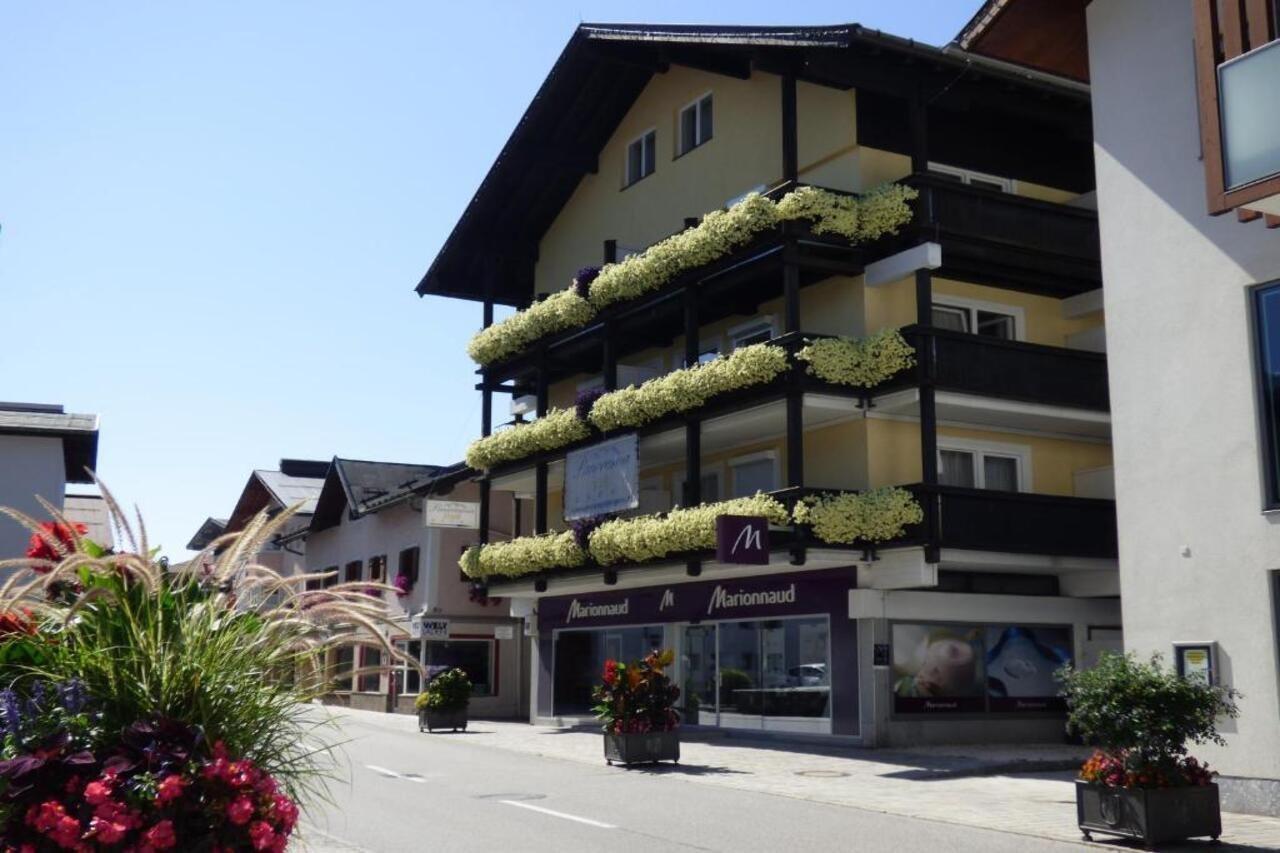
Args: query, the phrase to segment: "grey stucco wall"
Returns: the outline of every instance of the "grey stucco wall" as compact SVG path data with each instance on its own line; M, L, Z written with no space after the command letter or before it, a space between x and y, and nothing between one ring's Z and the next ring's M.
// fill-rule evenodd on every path
M1191 3L1162 0L1095 0L1088 9L1107 335L1111 381L1124 631L1127 648L1171 656L1174 640L1207 640L1219 643L1222 679L1245 693L1240 720L1224 725L1228 747L1195 750L1228 776L1280 779L1280 701L1277 694L1277 644L1268 573L1280 568L1280 517L1264 515L1248 294L1249 285L1280 279L1280 232L1207 214L1197 115Z
M64 460L61 439L35 436L0 435L0 505L16 509L41 521L48 520L48 514L36 499L37 494L61 510L63 504L66 480ZM24 555L31 533L8 516L0 516L0 560Z

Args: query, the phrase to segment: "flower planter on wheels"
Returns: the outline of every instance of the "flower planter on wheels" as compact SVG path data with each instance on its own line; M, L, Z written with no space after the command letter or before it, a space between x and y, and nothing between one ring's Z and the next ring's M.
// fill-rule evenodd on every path
M604 733L604 753L607 765L616 763L624 765L652 763L669 760L679 763L679 732L675 730L663 732L615 734L616 733Z
M448 729L453 731L466 730L468 721L466 708L455 710L439 710L423 709L419 710L419 731L433 732L438 729Z
M1221 818L1218 785L1214 784L1165 788L1115 788L1077 780L1076 797L1079 826L1086 840L1091 840L1091 832L1097 832L1140 840L1149 850L1159 843L1207 836L1216 842L1221 833Z

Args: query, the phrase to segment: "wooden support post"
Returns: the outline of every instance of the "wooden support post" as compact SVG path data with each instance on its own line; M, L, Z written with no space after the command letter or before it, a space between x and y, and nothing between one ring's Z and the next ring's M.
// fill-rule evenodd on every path
M910 125L912 141L911 158L912 172L919 174L927 172L929 159L928 146L928 125L927 106L922 94L918 94L910 103Z
M800 315L800 273L799 266L793 262L784 263L783 271L784 285L784 333L795 333L800 331L801 322Z
M786 404L786 423L787 471L787 486L791 488L804 488L803 421L803 393L799 385L794 385L787 391Z
M685 339L685 354L684 361L686 368L698 364L699 354L699 332L697 292L692 285L686 285L683 292L684 333Z
M798 126L797 103L797 82L794 74L787 74L782 77L781 109L782 113L782 153L783 181L794 182L798 181Z
M703 499L701 492L701 420L694 415L685 422L685 473L682 500L683 507L699 506ZM693 557L686 562L686 571L689 576L701 575L702 563L701 558Z
M924 503L926 539L925 560L931 563L938 563L940 548L940 530L939 497L936 490L938 481L937 423L935 389L935 338L927 333L920 336L923 351L918 353L918 382L922 480L925 486ZM917 270L916 278L917 323L926 327L931 326L932 310L932 274L930 270Z
M617 387L617 352L618 352L616 323L611 320L605 322L602 343L602 373L604 391L614 391Z
M482 374L482 391L481 436L489 436L492 431L492 394L488 377ZM494 304L491 299L486 298L483 303L483 314L482 321L484 329L493 325Z
M522 525L521 512L522 510L521 499L513 493L512 498L512 538L519 538L522 534Z
M489 540L490 518L490 499L491 483L487 476L479 482L479 544L487 544Z
M541 535L548 531L548 464L544 461L537 463L535 470L535 533ZM540 349L538 356L536 387L536 410L538 418L544 417L548 410L548 386L545 349Z

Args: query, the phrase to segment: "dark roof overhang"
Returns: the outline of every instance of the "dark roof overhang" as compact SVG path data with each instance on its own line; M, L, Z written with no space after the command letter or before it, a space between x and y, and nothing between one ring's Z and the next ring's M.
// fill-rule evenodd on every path
M1082 124L1086 138L1090 132L1087 88L988 61L952 47L938 48L850 24L824 27L775 27L618 24L582 24L576 29L416 289L416 293L526 306L534 294L533 274L541 238L584 176L598 170L597 155L653 75L677 64L746 79L755 71L795 74L801 80L837 88L852 88L898 98L923 97L962 109L996 104L1011 115L1026 114L1067 128Z

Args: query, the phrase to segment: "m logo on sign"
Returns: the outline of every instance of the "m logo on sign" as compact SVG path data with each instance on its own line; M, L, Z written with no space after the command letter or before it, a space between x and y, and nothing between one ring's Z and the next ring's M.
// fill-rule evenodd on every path
M718 562L729 564L739 564L760 565L769 563L769 532L768 521L764 517L725 515L716 518L716 558Z

